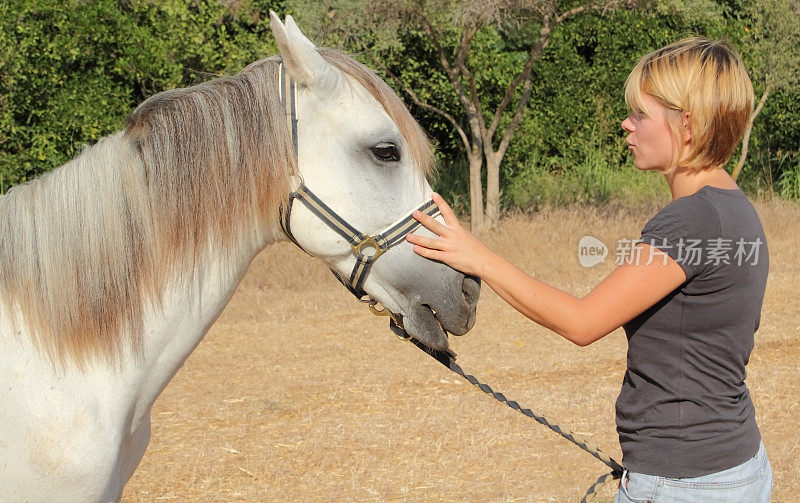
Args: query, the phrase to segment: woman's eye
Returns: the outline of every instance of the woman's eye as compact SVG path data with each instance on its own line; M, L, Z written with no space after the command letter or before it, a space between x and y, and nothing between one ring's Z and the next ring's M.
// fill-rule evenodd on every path
M380 161L385 162L398 162L400 159L400 155L395 144L384 143L371 147L372 154Z

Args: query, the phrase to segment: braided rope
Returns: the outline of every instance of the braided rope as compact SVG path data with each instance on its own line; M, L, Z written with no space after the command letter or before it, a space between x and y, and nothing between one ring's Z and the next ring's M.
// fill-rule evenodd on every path
M571 431L551 422L542 414L527 408L522 408L515 400L508 400L504 394L495 391L488 385L479 381L475 376L467 373L446 353L428 348L414 338L410 339L414 344L453 372L463 377L471 384L500 402L549 428L590 454L612 469L610 473L602 475L589 489L580 502L584 503L590 495L594 494L598 488L608 482L621 478L624 469L619 463L599 449L595 447L586 440Z
M515 400L508 400L501 392L496 392L488 385L480 382L477 378L470 374L465 373L462 368L451 359L449 367L452 371L462 376L469 382L485 393L490 395L498 401L546 426L601 461L608 466L614 471L622 472L622 466L599 449L593 446L587 441L573 432L558 425L552 423L540 413L531 410L527 408L522 408Z
M580 503L586 503L588 498L598 490L601 487L605 484L614 480L621 478L622 473L613 472L613 471L599 477L595 483L589 488L582 499Z

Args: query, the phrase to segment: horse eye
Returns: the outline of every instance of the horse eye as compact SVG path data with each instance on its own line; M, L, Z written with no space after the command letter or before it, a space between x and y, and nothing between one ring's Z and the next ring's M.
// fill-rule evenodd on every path
M395 145L390 143L382 143L375 146L371 147L371 151L376 158L380 161L385 162L398 162L400 159L400 155Z

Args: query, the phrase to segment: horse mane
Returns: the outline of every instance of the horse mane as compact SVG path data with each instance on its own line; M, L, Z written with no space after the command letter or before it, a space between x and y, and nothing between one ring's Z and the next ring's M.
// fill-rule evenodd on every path
M34 343L55 364L74 363L81 367L94 360L118 363L125 348L139 354L142 344L143 316L147 307L157 305L168 281L189 270L208 249L222 250L223 257L232 257L239 247L263 241L264 232L276 232L280 206L287 200L295 161L278 86L279 56L254 62L236 75L217 79L194 86L162 92L144 101L130 116L125 130L100 140L63 166L0 196L0 302L14 325L23 322ZM430 143L402 102L386 84L366 67L337 51L320 49L321 55L372 93L399 127L413 161L423 175L428 173L432 164Z

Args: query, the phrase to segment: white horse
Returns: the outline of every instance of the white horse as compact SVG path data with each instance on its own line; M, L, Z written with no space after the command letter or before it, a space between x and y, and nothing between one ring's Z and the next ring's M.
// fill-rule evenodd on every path
M135 110L125 130L105 138L57 170L0 197L0 501L117 501L149 444L151 406L227 304L253 257L266 245L287 239L279 226L279 211L292 189L292 174L298 171L307 186L354 227L365 232L378 232L430 197L425 175L431 163L429 143L415 121L388 86L362 65L335 51L315 49L288 16L285 25L272 14L272 28L282 55L253 63L238 75L155 95ZM401 243L377 260L363 287L369 295L403 318L406 331L432 348L447 349L446 331L462 335L473 326L479 285L454 270L416 256L408 243ZM349 275L355 260L349 244L303 205L295 203L290 226L299 245L343 276ZM279 93L280 61L296 82L299 150L297 162Z

